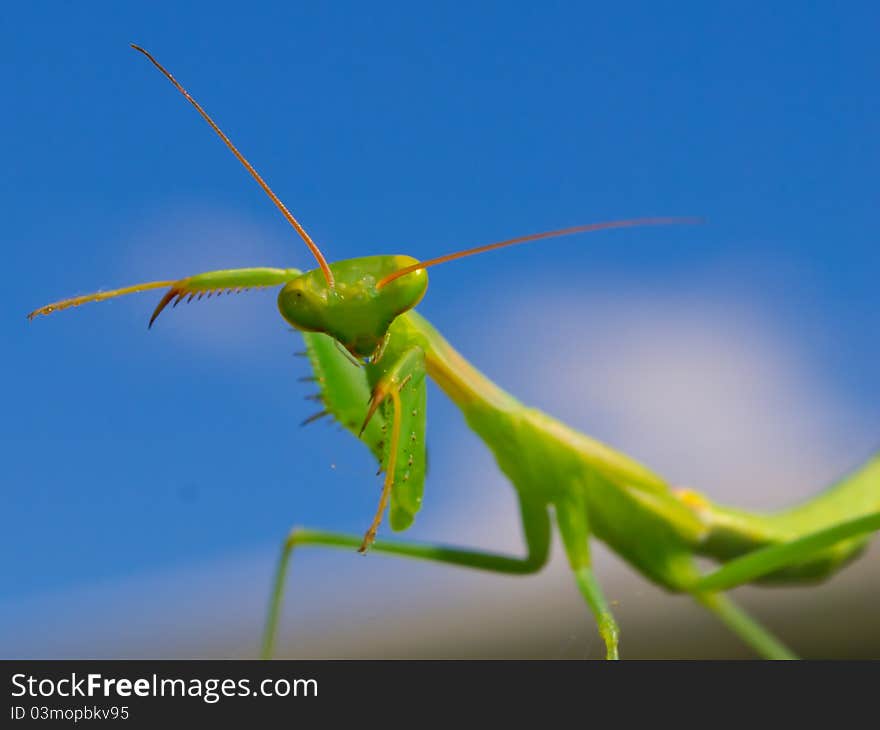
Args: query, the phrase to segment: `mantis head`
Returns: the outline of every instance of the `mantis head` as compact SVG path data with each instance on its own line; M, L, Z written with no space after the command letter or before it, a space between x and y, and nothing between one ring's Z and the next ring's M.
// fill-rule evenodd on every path
M381 287L377 286L383 279L409 266L418 266L418 261L408 256L391 255L366 257L335 262L331 267L335 284L330 287L319 268L308 272L286 283L279 293L278 306L283 317L297 329L325 333L332 336L357 358L369 357L380 347L391 324L396 317L416 306L426 292L428 281L426 270L417 268Z

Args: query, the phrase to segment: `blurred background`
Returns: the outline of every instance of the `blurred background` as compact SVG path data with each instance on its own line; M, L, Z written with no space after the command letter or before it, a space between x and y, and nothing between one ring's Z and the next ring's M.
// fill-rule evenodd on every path
M34 2L7 7L0 28L3 90L3 317L0 566L0 654L5 657L250 657L256 653L278 547L293 523L362 533L372 516L380 483L367 450L332 424L298 425L312 412L300 342L277 315L274 293L263 292L177 307L148 332L145 325L159 295L141 295L27 323L27 311L60 297L218 268L261 265L313 267L306 248L191 107L128 43L144 44L196 96L284 199L331 260L382 252L429 256L540 230L624 217L696 214L708 222L698 227L617 231L520 247L435 269L421 310L462 353L514 395L642 460L672 481L751 510L773 509L807 498L880 448L878 388L878 65L876 3L453 3L63 4ZM506 578L371 555L308 549L296 554L282 623L282 655L318 657L599 657L603 648L557 547L551 567L534 578ZM429 393L430 476L413 537L518 552L522 547L512 491L456 410L435 387ZM737 590L737 597L807 657L880 657L880 551L876 550L818 588ZM685 599L664 594L600 547L597 570L622 624L622 653L629 657L745 657L749 651Z

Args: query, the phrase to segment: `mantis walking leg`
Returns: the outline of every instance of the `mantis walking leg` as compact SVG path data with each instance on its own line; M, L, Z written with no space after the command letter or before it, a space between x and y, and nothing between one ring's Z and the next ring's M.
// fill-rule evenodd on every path
M726 590L761 577L780 569L809 559L817 553L845 540L858 538L880 529L880 511L838 524L834 526L788 541L756 550L729 562L717 570L700 579L694 587L698 591L713 591Z
M562 500L556 503L557 520L562 538L577 585L594 615L600 633L606 645L606 659L615 660L619 658L618 646L619 630L613 615L592 570L589 547L589 528L586 507L582 498L573 492Z
M750 646L761 656L767 659L782 660L791 660L799 658L768 631L725 595L718 593L705 593L693 592L693 596L696 601L711 612L728 628Z
M733 560L699 580L689 589L695 600L713 613L728 627L762 656L769 659L793 659L798 658L779 641L721 592L752 581L779 570L813 558L820 552L848 540L857 540L880 528L880 513L873 513L789 541L759 549ZM843 554L852 555L852 551L848 550Z
M404 541L376 540L371 547L370 551L506 574L522 575L538 572L546 563L549 555L550 539L550 521L545 505L532 504L520 499L522 521L527 553L523 558L441 545ZM362 543L362 537L332 532L295 528L285 540L278 564L262 646L262 658L270 658L273 653L289 561L294 548L309 545L351 549L358 549Z

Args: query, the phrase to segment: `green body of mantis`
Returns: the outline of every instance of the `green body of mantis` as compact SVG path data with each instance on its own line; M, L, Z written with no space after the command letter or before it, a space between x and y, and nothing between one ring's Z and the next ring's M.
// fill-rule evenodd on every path
M547 562L554 523L559 531L576 584L594 615L609 658L618 657L618 628L590 565L590 540L599 538L649 579L674 592L689 593L765 658L791 658L789 650L724 595L726 590L748 582L798 583L823 579L857 556L880 525L880 456L812 500L778 514L757 515L715 504L694 491L672 489L662 478L630 458L515 400L469 364L414 308L427 291L427 267L506 245L576 232L633 225L670 223L669 218L599 224L524 237L421 262L406 256L372 256L328 264L307 234L204 111L150 55L140 49L197 108L297 229L321 265L313 271L261 268L211 272L176 281L154 282L59 302L36 311L31 316L132 292L169 287L150 324L169 302L258 286L282 286L277 303L284 319L302 333L325 410L369 447L386 474L378 511L365 537L295 528L285 541L277 573L262 651L271 656L290 555L296 547L311 545L367 550L509 574L533 574ZM462 412L468 424L488 446L519 497L526 554L518 557L438 545L374 539L386 510L392 530L406 530L420 509L425 478L426 380L431 377ZM695 561L701 555L721 564L713 573L701 574Z

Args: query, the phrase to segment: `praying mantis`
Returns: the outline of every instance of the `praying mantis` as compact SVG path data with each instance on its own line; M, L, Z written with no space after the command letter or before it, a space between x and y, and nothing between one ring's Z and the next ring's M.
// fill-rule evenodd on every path
M756 514L717 504L696 491L672 488L664 479L632 458L516 400L470 364L415 309L428 289L427 268L513 245L579 233L627 227L690 223L691 219L647 218L598 223L528 235L420 261L406 255L376 255L328 263L318 246L258 173L198 103L149 52L133 44L198 111L300 235L319 266L309 271L266 267L213 271L177 280L155 281L58 301L29 313L29 319L87 303L155 289L167 289L148 323L151 327L168 304L258 287L280 287L277 306L284 320L302 334L323 409L369 448L384 473L381 494L371 524L363 536L296 528L285 538L276 571L262 645L262 657L272 657L289 562L296 547L317 546L375 552L510 575L534 574L548 562L553 531L558 530L575 584L594 617L609 660L619 658L619 628L592 567L590 542L600 539L648 579L670 591L689 594L764 658L787 659L796 656L777 638L733 602L725 592L745 583L808 584L832 575L859 555L880 525L880 454L809 501L774 514ZM514 487L519 504L526 555L516 556L435 544L377 538L385 514L394 532L409 528L420 509L426 476L426 379L432 378L494 455L499 467ZM718 566L706 573L698 567L698 558L711 558Z

